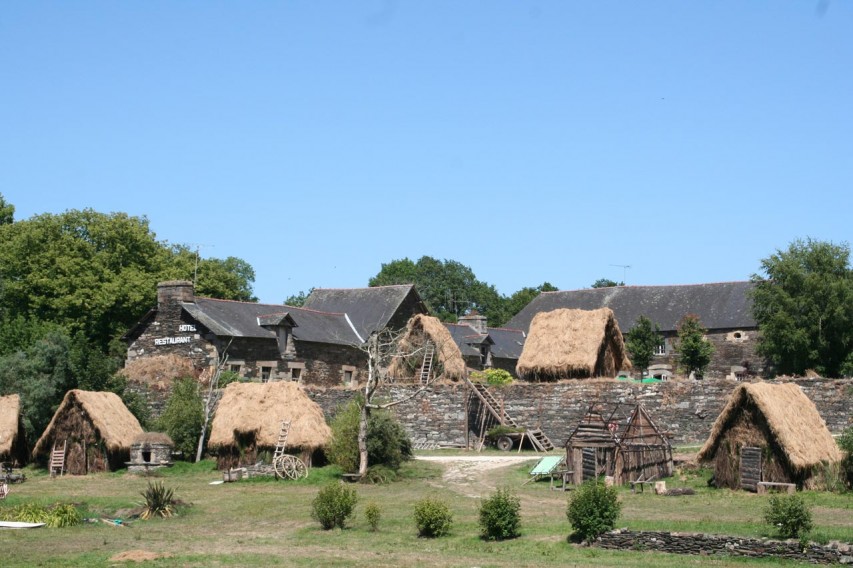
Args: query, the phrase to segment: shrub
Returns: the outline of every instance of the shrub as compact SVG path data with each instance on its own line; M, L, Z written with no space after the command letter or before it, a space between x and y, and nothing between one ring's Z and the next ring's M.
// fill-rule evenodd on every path
M74 505L57 503L50 507L47 507L33 503L28 503L0 510L0 520L35 523L45 523L47 527L59 528L77 525L82 522L82 516Z
M368 462L371 466L381 465L394 470L399 469L403 461L410 459L413 454L411 441L403 428L388 411L373 409L369 415L367 436ZM346 472L356 472L359 467L358 434L361 405L361 401L352 401L336 414L331 424L332 438L327 454L331 463L339 466Z
M164 410L158 422L158 429L168 434L175 444L175 450L181 451L185 459L194 459L200 434L204 419L204 405L197 382L189 377L175 381L172 392L168 399Z
M800 495L771 496L767 507L764 512L764 520L776 529L782 538L798 538L810 532L813 527L811 511L801 496Z
M370 527L371 531L377 531L381 517L381 512L379 507L376 503L370 502L366 507L364 513L366 519Z
M82 522L82 515L74 505L68 504L57 504L48 510L48 517L46 521L46 526L53 528L60 528L78 525Z
M155 517L171 517L174 513L174 490L170 488L165 487L163 483L159 481L153 483L149 482L146 490L141 493L145 501L144 504L145 509L140 516L143 519L149 519Z
M426 498L416 502L414 510L414 517L419 536L432 538L448 535L452 526L453 518L452 513L444 502L435 498Z
M841 464L840 464L843 481L847 489L853 489L853 427L849 427L843 431L837 442L843 453Z
M482 538L489 540L503 540L517 537L520 533L520 499L508 488L499 488L488 498L481 503L479 510L479 522Z
M335 527L344 528L346 521L353 513L358 498L355 490L347 487L339 482L333 482L320 489L312 504L312 518L320 523L324 530L329 530Z
M568 502L567 516L576 536L585 541L590 541L599 535L614 528L616 521L620 515L621 505L618 501L618 493L615 487L608 487L599 480L591 480L582 484L575 492Z
M491 368L483 371L477 371L472 373L471 376L472 381L486 384L490 386L499 387L510 385L513 381L512 375L508 371L501 369Z

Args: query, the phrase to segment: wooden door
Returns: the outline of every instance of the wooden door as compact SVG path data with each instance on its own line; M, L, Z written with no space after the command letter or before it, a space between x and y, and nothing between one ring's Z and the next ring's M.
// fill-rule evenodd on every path
M761 469L763 448L754 447L742 447L740 455L740 488L751 491L757 492L758 483L761 481Z

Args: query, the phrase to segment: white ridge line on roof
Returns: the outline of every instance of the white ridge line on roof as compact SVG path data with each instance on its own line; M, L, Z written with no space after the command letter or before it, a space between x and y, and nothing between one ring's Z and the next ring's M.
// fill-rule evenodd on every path
M347 322L350 326L352 330L355 334L361 343L364 343L365 341L360 335L354 326L349 317L348 314L345 313L343 314Z

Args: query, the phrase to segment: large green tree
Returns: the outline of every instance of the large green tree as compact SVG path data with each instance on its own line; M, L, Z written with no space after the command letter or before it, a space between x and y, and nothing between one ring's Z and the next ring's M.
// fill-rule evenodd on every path
M594 282L591 286L591 288L598 288L611 287L624 286L624 282L617 282L613 280L604 278L600 278Z
M791 243L786 251L779 250L761 261L761 274L753 275L753 313L761 332L757 350L774 365L777 372L784 374L802 374L810 368L825 376L853 375L853 270L851 270L849 245L809 239L797 240Z
M646 316L640 315L631 329L626 335L626 346L631 358L632 364L636 368L642 372L647 370L651 361L654 356L655 350L660 343L660 330L658 325L654 323Z
M702 325L698 316L693 314L688 314L682 318L677 327L677 340L675 346L676 360L684 373L694 373L699 377L703 376L704 371L710 362L715 348L705 337L707 330Z
M6 201L2 194L0 194L0 225L10 224L14 221L14 217L15 207L11 204Z

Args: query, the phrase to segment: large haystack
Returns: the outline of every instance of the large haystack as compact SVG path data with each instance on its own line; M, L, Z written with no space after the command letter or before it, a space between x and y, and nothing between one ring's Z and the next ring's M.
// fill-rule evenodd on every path
M821 488L824 465L836 464L841 458L841 453L813 402L793 383L777 384L762 382L740 385L733 390L725 407L717 419L708 438L697 457L701 461L714 461L716 486L721 487L755 489L759 481L771 482L795 483L799 488Z
M287 444L288 453L301 454L303 460L310 460L311 454L326 445L331 437L331 431L325 420L323 412L319 405L309 398L301 386L293 382L273 382L269 383L232 383L227 386L219 403L214 417L208 446L218 454L218 466L223 469L256 463L260 452L274 450L278 439L282 420L290 420L291 424Z
M568 378L613 377L622 369L628 369L632 366L626 355L621 332L612 310L607 307L595 310L559 309L548 312L540 312L532 320L529 332L516 368L519 377L530 380L556 380Z
M168 391L177 378L197 377L199 373L194 367L190 359L173 354L146 357L140 357L129 362L120 373L133 383L144 385L150 389L158 391Z
M0 397L0 462L7 462L18 465L26 464L27 458L26 437L22 417L20 396L16 394Z
M405 332L400 342L401 352L412 354L407 357L394 359L389 368L389 374L394 377L405 378L414 378L420 370L424 357L423 346L430 341L435 347L435 357L433 363L434 376L454 380L460 380L465 376L466 366L461 352L447 329L437 318L422 314L418 314L409 319Z
M144 431L135 416L129 411L117 394L109 392L93 392L74 389L68 392L33 450L33 457L41 462L46 463L55 443L67 441L66 460L66 472L77 475L101 471L113 471L124 466L129 457L130 445Z

